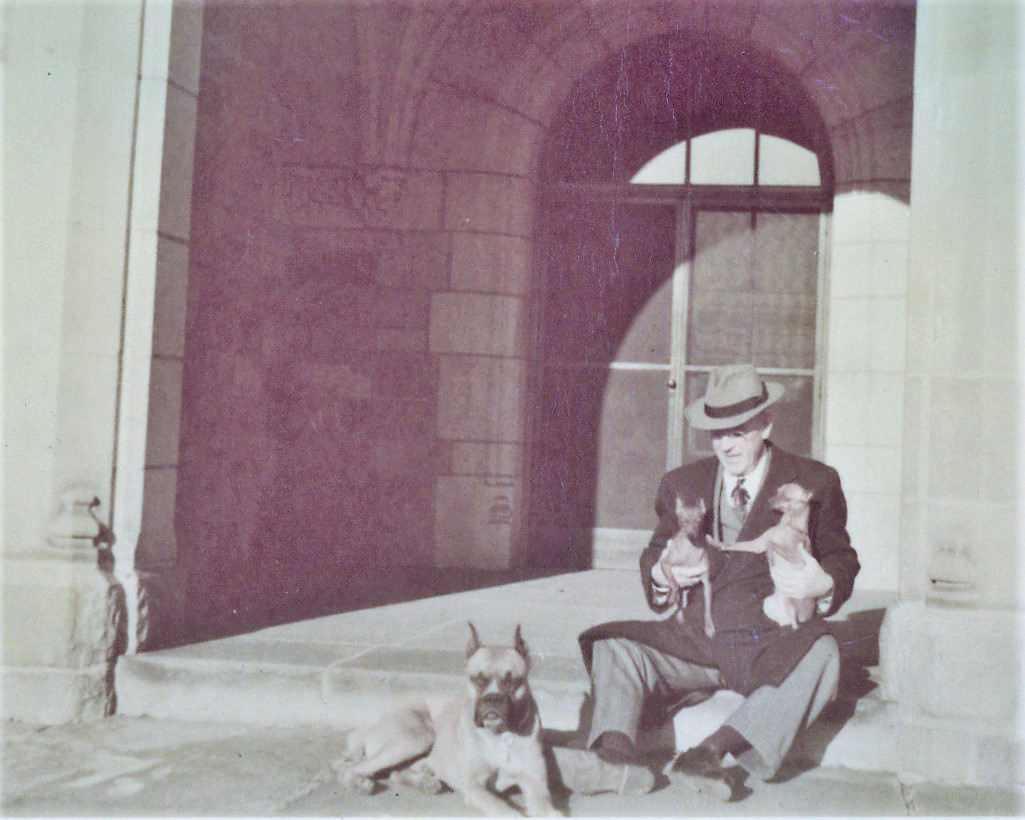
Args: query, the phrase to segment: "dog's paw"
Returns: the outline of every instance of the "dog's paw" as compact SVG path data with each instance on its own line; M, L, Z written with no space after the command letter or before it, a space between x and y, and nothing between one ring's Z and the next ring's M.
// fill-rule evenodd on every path
M402 769L393 771L390 778L393 782L416 789L424 794L438 794L446 790L446 786L428 766L421 764Z
M376 785L375 781L370 777L359 772L349 769L336 769L340 785L345 789L349 791L370 795L374 792Z

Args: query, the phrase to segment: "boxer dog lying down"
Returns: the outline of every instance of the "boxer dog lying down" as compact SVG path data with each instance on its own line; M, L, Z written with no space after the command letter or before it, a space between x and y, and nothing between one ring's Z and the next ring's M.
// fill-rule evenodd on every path
M517 625L513 646L482 645L471 622L466 667L467 684L449 698L417 700L350 734L345 758L334 764L342 786L369 794L374 791L376 778L390 772L395 781L434 794L447 787L462 794L467 807L487 815L509 815L514 808L498 794L514 785L520 787L528 816L556 815L549 793L547 769L542 749L540 718L527 681L530 666L527 648Z

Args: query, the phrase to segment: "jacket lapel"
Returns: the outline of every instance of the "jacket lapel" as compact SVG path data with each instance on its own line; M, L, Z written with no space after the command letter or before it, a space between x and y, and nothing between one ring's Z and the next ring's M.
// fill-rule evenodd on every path
M770 500L780 485L797 479L796 464L789 453L773 446L771 459L764 482L738 535L738 540L750 540L760 535L766 530L776 525L780 516L770 507Z

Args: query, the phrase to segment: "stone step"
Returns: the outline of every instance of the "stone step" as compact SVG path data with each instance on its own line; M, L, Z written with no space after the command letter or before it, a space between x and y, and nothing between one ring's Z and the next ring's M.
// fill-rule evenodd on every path
M590 684L576 648L576 635L585 627L603 620L651 616L638 602L634 573L596 570L364 610L275 627L251 634L121 658L115 675L119 714L181 720L224 721L280 726L315 725L349 728L370 721L407 697L455 691L466 682L461 675L470 618L486 642L511 643L513 629L520 624L532 652L531 684L546 729L576 739ZM836 625L843 649L841 697L821 722L801 740L800 755L832 765L876 771L893 771L894 722L873 681L878 655L878 629L887 596L862 595ZM704 704L681 711L670 727L645 739L649 746L685 748L709 733L736 708L740 695L722 691Z

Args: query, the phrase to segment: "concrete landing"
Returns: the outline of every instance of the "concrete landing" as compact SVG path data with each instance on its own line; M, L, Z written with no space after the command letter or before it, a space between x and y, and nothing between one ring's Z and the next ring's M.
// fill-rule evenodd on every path
M484 642L511 643L516 625L520 624L534 663L531 680L545 727L563 743L580 743L578 731L589 685L577 647L577 634L597 622L627 618L650 618L634 571L608 569L567 574L372 608L274 627L239 636L121 658L116 679L119 714L188 721L223 721L275 727L315 726L349 728L372 719L404 697L426 690L447 691L460 684L469 632L467 622L472 620ZM843 653L842 696L795 751L795 757L824 765L871 771L895 771L895 725L889 705L880 700L875 680L880 622L894 596L859 592L835 618ZM706 703L679 713L673 728L647 739L650 745L684 747L706 735L735 708L740 696L724 691Z

